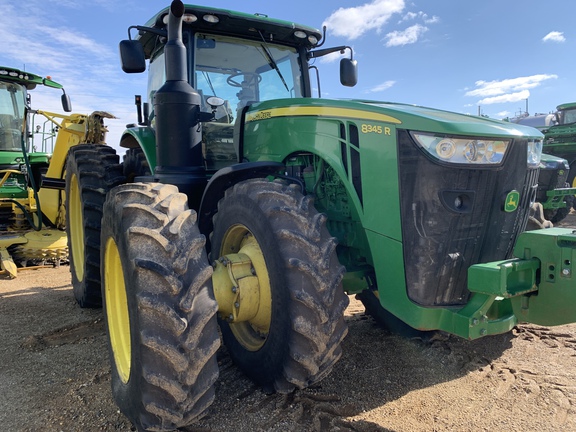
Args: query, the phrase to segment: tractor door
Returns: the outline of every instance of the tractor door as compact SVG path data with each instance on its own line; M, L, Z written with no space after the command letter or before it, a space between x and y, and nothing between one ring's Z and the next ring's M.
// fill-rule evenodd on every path
M193 85L202 97L202 111L209 112L215 110L215 121L203 124L203 147L207 170L216 170L238 162L238 143L234 141L234 129L240 125L239 118L244 107L264 100L302 97L302 76L296 49L284 46L249 40L217 35L196 34L194 80ZM206 100L211 96L216 96L224 100L224 104L215 108L210 106Z

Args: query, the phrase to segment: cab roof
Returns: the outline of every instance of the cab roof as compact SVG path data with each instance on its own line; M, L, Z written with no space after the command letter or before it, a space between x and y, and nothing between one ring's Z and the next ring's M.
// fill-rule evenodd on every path
M314 48L322 38L322 33L317 29L287 21L273 19L261 14L250 14L228 10L195 5L185 4L185 17L188 15L197 18L192 22L184 22L182 27L196 31L234 36L257 40L261 40L260 32L268 42L284 44L296 47ZM150 57L156 46L158 34L140 29L139 39L144 48L146 58ZM166 31L165 17L169 14L169 7L165 7L154 16L144 25L158 30ZM218 18L218 22L214 23L206 21L205 16L214 16ZM295 34L299 30L301 36L305 34L305 37L298 37Z
M0 66L0 81L6 81L15 82L25 86L27 90L32 90L38 85L46 85L50 87L57 88L61 89L63 86L51 80L49 77L45 78L28 72L22 71L18 69L8 67Z

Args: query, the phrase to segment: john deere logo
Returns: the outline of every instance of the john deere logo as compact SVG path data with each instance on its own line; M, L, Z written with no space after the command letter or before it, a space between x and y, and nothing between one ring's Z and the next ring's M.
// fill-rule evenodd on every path
M518 191L514 190L512 190L507 194L504 208L505 212L513 212L517 210L520 198L520 195Z

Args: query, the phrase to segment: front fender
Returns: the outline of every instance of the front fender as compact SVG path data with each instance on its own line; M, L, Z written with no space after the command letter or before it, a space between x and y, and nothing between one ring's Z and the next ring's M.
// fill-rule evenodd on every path
M235 164L221 169L212 176L205 188L198 213L198 225L201 232L208 238L213 229L212 218L217 211L218 202L223 198L226 190L235 184L248 179L255 178L260 178L277 175L281 173L285 170L284 164L276 162L265 161L259 162L250 162Z
M120 147L129 148L140 147L143 151L152 172L155 172L156 160L156 138L154 130L149 127L133 127L125 130L123 133L120 143Z

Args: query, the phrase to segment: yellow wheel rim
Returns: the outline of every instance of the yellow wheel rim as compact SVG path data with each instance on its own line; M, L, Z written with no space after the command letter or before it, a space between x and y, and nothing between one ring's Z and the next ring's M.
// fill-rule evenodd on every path
M244 348L250 351L257 351L264 345L270 331L272 311L272 296L268 272L263 254L257 241L251 232L243 225L238 224L231 227L227 232L224 237L221 248L221 257L230 254L246 254L250 259L258 280L258 311L256 315L247 321L235 323L230 323L230 328L236 339Z
M74 263L73 267L76 278L79 281L83 281L84 277L84 262L85 258L84 247L85 243L84 238L83 220L82 211L81 196L77 177L76 175L72 175L70 183L70 188L69 192L67 210L69 214L69 227L72 257Z
M125 385L128 382L131 368L131 354L130 323L125 283L124 276L119 253L116 243L111 237L106 241L104 261L104 270L105 302L109 336L116 368L120 378Z

